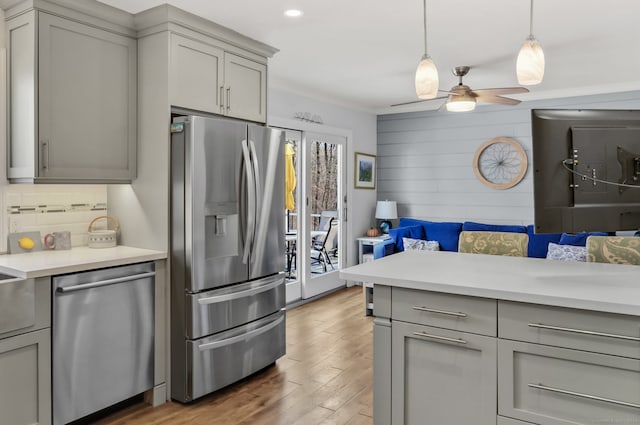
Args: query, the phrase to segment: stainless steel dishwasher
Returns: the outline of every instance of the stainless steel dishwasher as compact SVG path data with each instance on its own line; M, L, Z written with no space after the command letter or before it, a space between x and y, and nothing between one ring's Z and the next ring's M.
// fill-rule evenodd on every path
M52 347L53 425L65 424L93 413L148 390L153 386L154 354L154 289L155 275L153 263L143 263L52 277Z

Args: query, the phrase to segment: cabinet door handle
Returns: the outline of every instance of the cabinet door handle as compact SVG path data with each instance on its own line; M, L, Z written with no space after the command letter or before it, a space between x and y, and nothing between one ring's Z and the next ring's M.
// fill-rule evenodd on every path
M49 141L45 139L44 139L40 141L40 158L39 158L41 166L41 170L46 172L48 170L49 166Z
M229 112L231 108L230 104L231 102L231 89L229 86L226 91L227 93L226 106L227 112Z
M420 337L432 339L441 341L457 343L458 344L467 344L467 341L466 341L462 339L452 338L435 335L429 334L422 332L413 332L413 335Z
M560 331L573 333L611 338L633 341L640 342L640 338L631 336L612 334L593 331L577 329L561 327L548 325L537 323L529 323L528 326L530 327L543 329Z
M467 317L467 314L460 312L456 312L429 308L422 306L413 306L412 309L418 311L434 313L452 316L463 318Z
M219 99L220 111L223 115L224 111L224 87L222 86L220 86L219 93Z
M528 383L529 387L552 392L569 395L587 399L599 401L622 406L635 408L640 409L640 405L632 403L611 399L601 397L577 392L562 389L551 387L541 384Z

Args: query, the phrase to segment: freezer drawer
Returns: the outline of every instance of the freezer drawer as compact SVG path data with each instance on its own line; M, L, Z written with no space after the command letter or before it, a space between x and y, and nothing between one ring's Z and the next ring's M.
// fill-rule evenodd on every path
M238 285L196 294L188 294L186 303L187 339L196 339L248 323L276 312L285 307L285 294L284 273Z
M187 383L186 401L190 401L235 382L267 366L285 354L285 313L284 309L272 315L240 327L209 337L194 341L187 342L187 377L192 381Z

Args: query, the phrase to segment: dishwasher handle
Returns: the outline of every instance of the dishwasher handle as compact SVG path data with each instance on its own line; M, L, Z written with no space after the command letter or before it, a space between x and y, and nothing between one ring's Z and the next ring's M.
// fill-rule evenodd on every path
M58 287L56 292L64 293L83 290L106 286L116 284L127 282L131 281L155 276L155 272L151 271L153 272L149 272L138 274L125 276L123 277L104 280L96 282L88 283L65 287Z

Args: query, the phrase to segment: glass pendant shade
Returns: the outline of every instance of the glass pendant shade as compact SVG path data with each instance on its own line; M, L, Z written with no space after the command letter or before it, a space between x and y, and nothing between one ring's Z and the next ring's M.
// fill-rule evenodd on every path
M540 42L531 35L524 42L518 54L516 66L518 83L522 85L533 85L541 83L544 77L545 63L544 54Z
M474 110L476 106L476 100L471 96L467 94L462 94L458 95L450 95L447 101L446 106L447 111L454 112L465 112Z
M438 72L435 64L429 55L425 54L422 58L417 68L415 79L416 94L419 99L432 99L438 96L439 81Z

